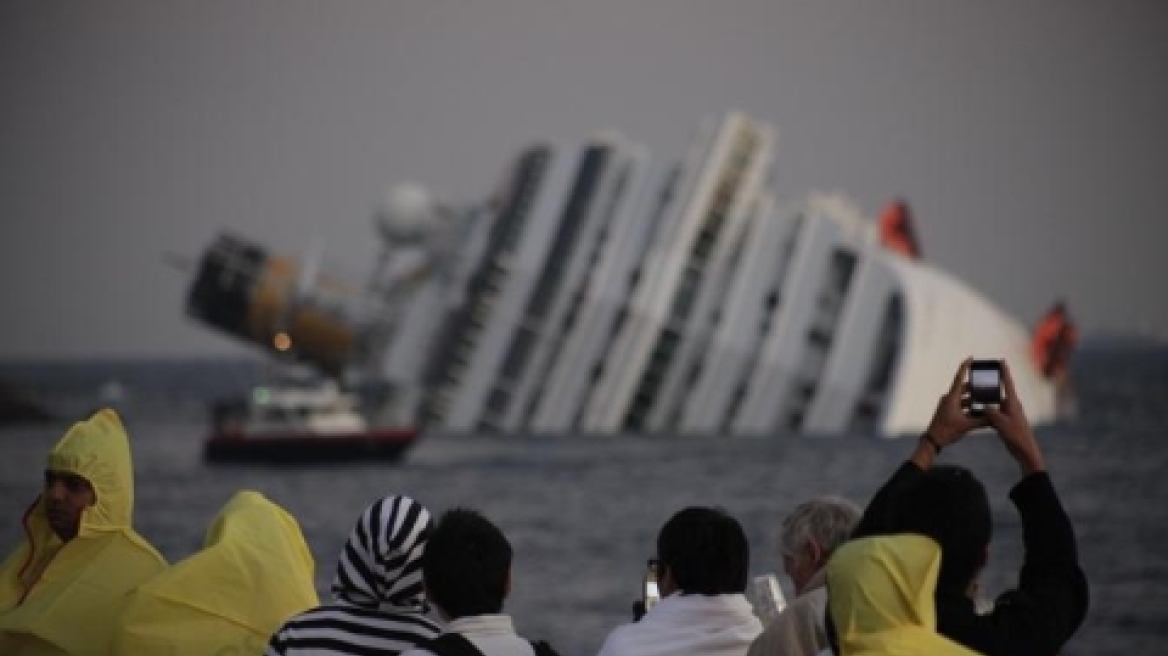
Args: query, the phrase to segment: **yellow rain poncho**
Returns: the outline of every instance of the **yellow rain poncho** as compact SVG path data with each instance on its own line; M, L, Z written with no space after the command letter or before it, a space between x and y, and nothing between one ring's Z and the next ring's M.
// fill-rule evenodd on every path
M295 518L258 492L244 490L235 494L209 527L203 549L175 565L137 590L121 618L111 653L121 656L137 656L147 654L260 656L270 637L289 617L318 604L313 582L314 562Z
M854 540L837 549L826 567L830 614L838 636L840 656L977 656L975 652L936 633L934 595L941 559L940 549L932 539L917 535L897 535Z
M7 656L33 656L106 654L113 627L130 590L165 569L165 559L131 527L134 496L132 464L127 434L120 420L112 410L104 410L85 421L76 423L49 453L47 468L84 477L94 487L96 503L83 511L78 536L64 544L52 530L45 515L43 494L33 504L24 516L26 539L0 566L0 654Z

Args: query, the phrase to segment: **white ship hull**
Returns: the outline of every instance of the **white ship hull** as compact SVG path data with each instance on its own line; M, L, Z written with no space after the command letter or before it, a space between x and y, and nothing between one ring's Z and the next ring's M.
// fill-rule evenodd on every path
M1008 359L1029 417L1038 424L1055 418L1055 388L1031 361L1029 331L968 286L931 266L890 251L878 241L876 226L841 197L813 195L797 203L779 203L767 187L778 148L774 129L737 113L701 128L684 162L670 174L651 166L644 149L610 133L578 147L536 148L541 164L515 174L512 197L493 220L505 236L486 248L465 282L464 312L451 318L434 367L439 383L429 390L421 415L426 428L457 432L486 431L610 435L651 432L762 436L786 433L832 434L858 431L894 437L923 430L956 364L966 356Z

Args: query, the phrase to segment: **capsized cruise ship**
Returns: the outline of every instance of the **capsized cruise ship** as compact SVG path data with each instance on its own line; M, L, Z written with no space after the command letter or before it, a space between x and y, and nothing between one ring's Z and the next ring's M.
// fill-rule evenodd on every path
M645 146L611 131L579 141L537 143L516 156L497 192L486 202L445 208L419 195L412 210L381 218L384 251L366 286L344 286L320 271L319 262L296 263L236 237L222 237L204 255L187 300L187 312L204 323L264 347L280 358L309 364L368 398L378 421L439 432L604 435L648 433L757 436L849 433L900 436L924 429L958 362L968 356L1007 359L1030 420L1038 424L1056 419L1075 327L1060 306L1033 332L966 284L922 259L907 205L895 202L879 217L866 216L849 199L833 193L781 199L771 190L772 167L780 151L777 129L739 112L702 122L680 162L652 157Z

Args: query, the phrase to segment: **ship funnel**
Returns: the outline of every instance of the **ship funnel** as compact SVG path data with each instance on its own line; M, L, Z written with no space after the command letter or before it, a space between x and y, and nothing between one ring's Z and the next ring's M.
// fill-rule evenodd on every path
M309 256L307 264L270 253L263 246L239 237L224 234L219 236L206 250L194 268L186 302L187 314L202 323L278 356L310 364L331 375L338 375L354 360L361 329L354 313L358 287L350 282L321 269L319 254Z

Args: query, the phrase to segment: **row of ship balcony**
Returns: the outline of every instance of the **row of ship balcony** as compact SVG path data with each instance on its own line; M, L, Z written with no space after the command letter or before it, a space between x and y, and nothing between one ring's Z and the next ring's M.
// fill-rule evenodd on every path
M428 353L418 414L422 426L445 431L614 434L642 432L767 434L777 432L879 432L903 341L904 308L897 270L877 240L874 225L844 198L820 194L782 203L770 189L773 162L779 150L776 129L738 113L703 123L680 163L656 162L643 146L611 133L577 144L539 144L518 156L484 230L481 247L455 283L461 302L441 319ZM422 341L397 348L427 350Z

